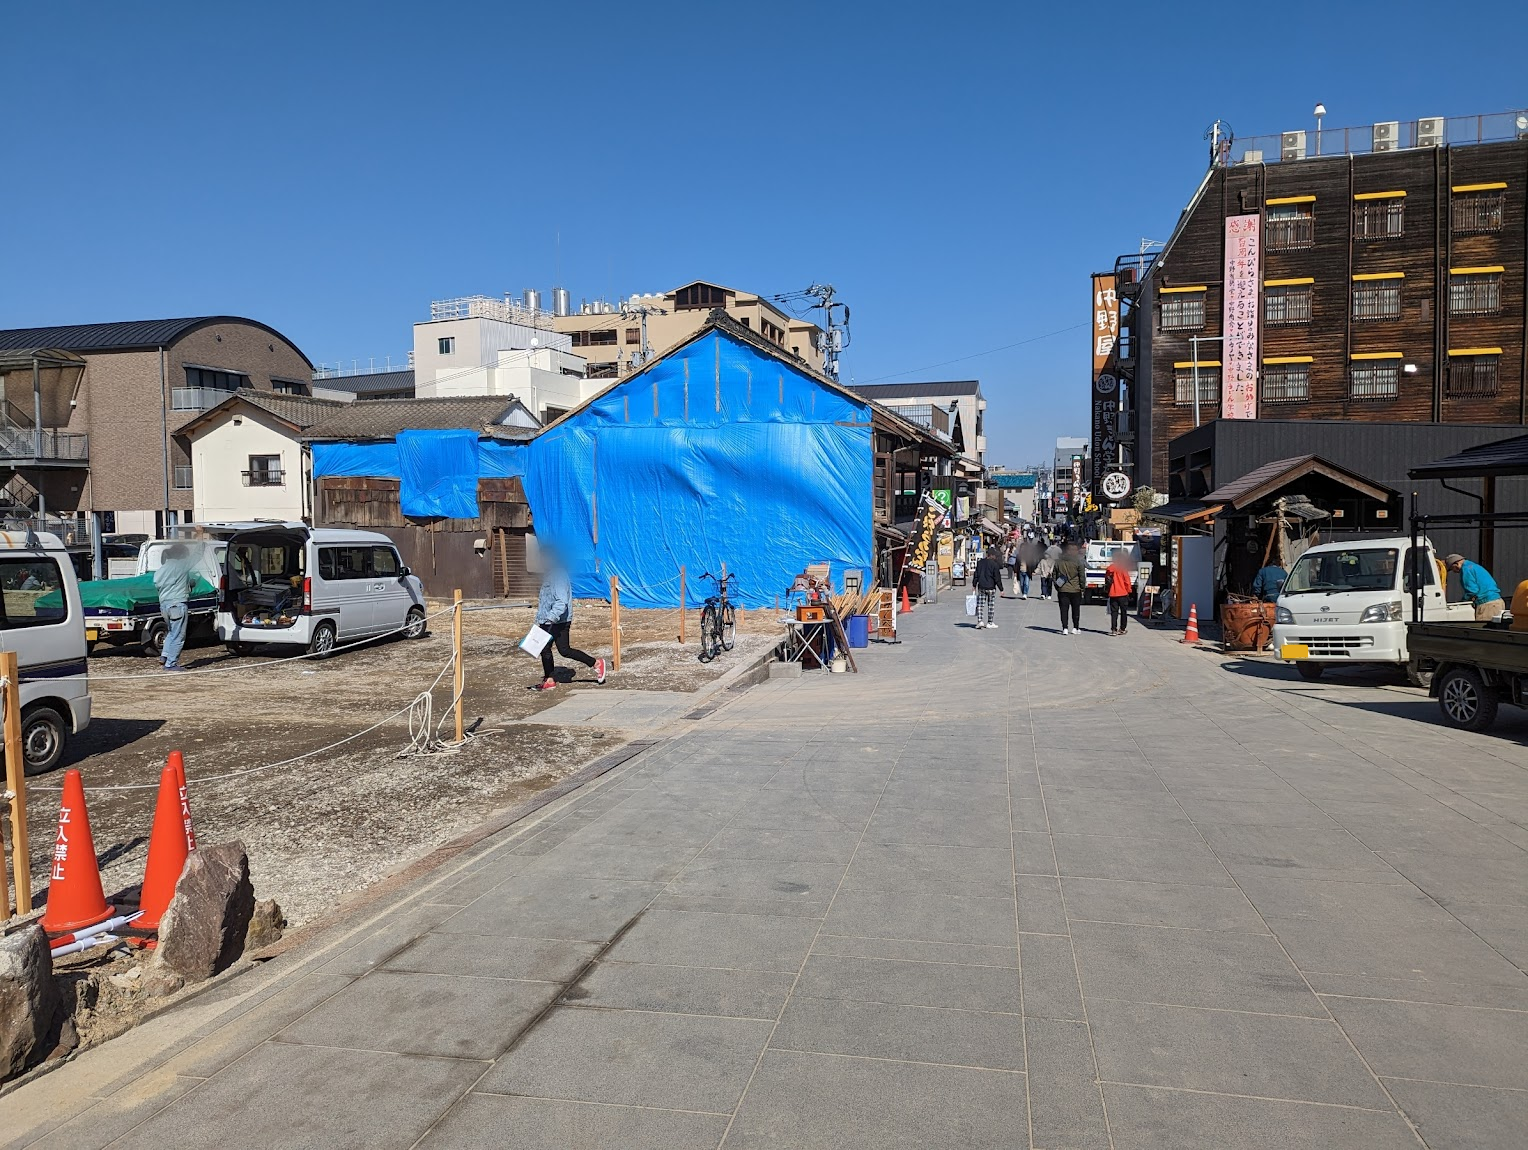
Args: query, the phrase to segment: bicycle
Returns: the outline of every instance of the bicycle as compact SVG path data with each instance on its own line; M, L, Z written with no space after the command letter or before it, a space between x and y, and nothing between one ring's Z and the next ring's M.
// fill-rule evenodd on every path
M717 586L717 593L706 599L702 610L699 660L707 663L724 651L734 650L736 631L736 614L734 605L729 601L729 585L736 582L735 574L718 577L706 572L700 578L712 580Z

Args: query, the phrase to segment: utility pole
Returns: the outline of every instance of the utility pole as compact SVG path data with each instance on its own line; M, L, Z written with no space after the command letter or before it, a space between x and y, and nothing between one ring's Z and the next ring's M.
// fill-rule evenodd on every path
M640 345L638 366L644 365L650 359L651 353L648 336L647 322L649 315L668 315L667 309L643 303L632 307L629 303L623 305L620 313L623 319L640 319Z
M839 359L842 351L850 345L849 323L850 307L836 299L836 291L832 285L814 283L802 292L781 294L773 297L775 302L788 302L810 298L818 301L810 306L814 309L820 308L824 313L823 329L825 338L824 357L824 373L836 381L839 377Z

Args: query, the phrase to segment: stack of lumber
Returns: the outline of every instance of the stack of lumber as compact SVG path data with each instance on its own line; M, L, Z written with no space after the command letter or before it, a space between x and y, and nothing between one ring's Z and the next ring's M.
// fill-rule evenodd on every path
M878 607L880 586L876 584L862 594L847 594L830 596L838 618L846 618L853 615L867 615L873 613Z

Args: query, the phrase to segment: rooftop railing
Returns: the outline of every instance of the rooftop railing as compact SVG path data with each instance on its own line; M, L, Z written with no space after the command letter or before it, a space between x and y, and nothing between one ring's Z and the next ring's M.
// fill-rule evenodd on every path
M1528 140L1528 111L1512 111L1461 117L1432 117L1375 123L1361 126L1318 130L1299 129L1276 134L1239 138L1232 136L1222 140L1216 163L1222 167L1254 163L1272 164L1324 157L1379 153L1418 148L1470 145L1513 140Z

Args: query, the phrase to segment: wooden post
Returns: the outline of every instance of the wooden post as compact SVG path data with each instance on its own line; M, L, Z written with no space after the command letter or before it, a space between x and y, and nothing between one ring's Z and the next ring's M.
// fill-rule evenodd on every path
M686 604L686 571L685 566L680 564L679 617L679 631L678 640L682 646L686 641L685 626Z
M0 676L5 679L4 701L5 711L4 718L6 786L11 795L10 806L12 868L14 876L17 914L28 914L32 909L29 848L26 820L26 782L20 710L20 676L16 652L2 652L0 656Z
M455 741L459 744L464 741L463 710L464 671L463 660L463 624L462 591L457 588L454 593L453 629L454 668L453 689L455 720Z
M621 663L619 585L618 576L612 575L610 579L610 604L612 663L613 669L619 671Z

